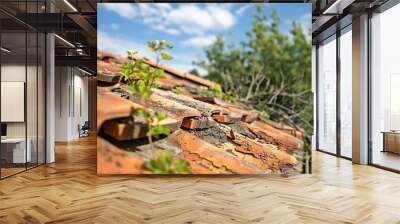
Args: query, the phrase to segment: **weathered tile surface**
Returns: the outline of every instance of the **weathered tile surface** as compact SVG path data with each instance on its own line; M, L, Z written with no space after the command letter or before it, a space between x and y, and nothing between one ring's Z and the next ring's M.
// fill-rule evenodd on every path
M155 151L168 149L173 151L176 156L180 157L188 162L193 173L202 174L268 174L292 171L302 164L303 136L302 132L285 125L274 122L266 123L260 120L259 113L240 103L230 103L217 98L199 94L198 90L215 86L216 84L210 81L165 65L157 65L166 71L166 77L157 81L159 88L153 90L153 94L145 103L138 96L127 91L126 85L122 83L117 84L110 82L108 87L99 87L98 96L98 126L100 130L98 144L98 172L103 173L152 173L142 165L155 155ZM150 144L146 141L147 124L132 116L132 112L139 107L148 108L152 111L165 112L169 118L165 121L170 126L171 134ZM129 60L109 53L100 51L98 57L98 71L111 77L119 75L121 65ZM151 66L157 66L154 61L147 59L143 60ZM180 92L175 93L175 87L180 87ZM136 60L136 56L130 60Z

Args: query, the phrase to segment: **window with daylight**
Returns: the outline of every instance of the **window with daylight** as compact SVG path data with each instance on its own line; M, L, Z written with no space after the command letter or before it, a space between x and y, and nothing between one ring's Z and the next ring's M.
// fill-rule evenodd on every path
M337 75L336 66L336 36L334 35L319 45L318 52L318 116L319 120L318 129L318 148L321 150L332 153L336 153L336 91L336 73Z

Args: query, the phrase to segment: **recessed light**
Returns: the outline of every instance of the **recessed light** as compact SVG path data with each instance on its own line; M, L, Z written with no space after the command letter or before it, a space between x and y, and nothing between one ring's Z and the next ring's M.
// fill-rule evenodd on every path
M78 11L68 0L64 0L64 4L65 2L73 11L78 12Z
M1 51L3 51L7 53L10 53L12 51L4 47L1 47L1 49L0 47Z
M90 76L93 75L87 71L84 70L78 67L78 71L79 70L84 73Z
M68 45L74 48L75 48L75 45L74 45L70 42L60 36L56 34L53 35Z

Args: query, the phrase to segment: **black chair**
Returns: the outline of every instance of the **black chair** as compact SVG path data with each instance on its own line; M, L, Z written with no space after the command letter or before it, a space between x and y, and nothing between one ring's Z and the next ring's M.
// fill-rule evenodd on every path
M89 132L90 128L89 121L85 121L85 122L81 127L78 123L78 126L79 138L84 137L85 137L89 136Z

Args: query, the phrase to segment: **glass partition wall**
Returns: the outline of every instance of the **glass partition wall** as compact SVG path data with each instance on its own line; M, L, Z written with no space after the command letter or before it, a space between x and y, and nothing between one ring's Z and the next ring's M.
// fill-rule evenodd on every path
M347 158L352 158L352 38L351 25L350 25L341 31L340 40L339 58L340 76L340 85L339 89L340 99L340 105L339 109L340 113L339 117L340 123L340 155Z
M371 57L370 112L370 137L372 142L370 152L370 162L375 165L393 170L400 171L400 71L400 64L399 58L400 46L399 42L400 38L400 34L397 29L400 18L400 3L385 11L373 15L371 19Z
M2 179L15 174L45 163L45 70L45 35L29 26L19 21L11 15L2 11L0 13L0 45L1 49L0 66L0 90L1 95L0 100L0 115L1 133L0 156L0 178ZM18 3L18 8L25 12L34 12L38 10L38 5L33 5L22 1Z
M336 154L336 135L337 131L336 126L336 80L337 76L336 71L336 36L334 35L320 44L317 51L318 75L318 139L318 149L329 153Z
M317 113L317 150L349 159L352 157L352 65L352 39L351 24L320 43L317 48L317 79L317 103L316 107Z

